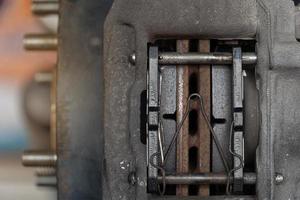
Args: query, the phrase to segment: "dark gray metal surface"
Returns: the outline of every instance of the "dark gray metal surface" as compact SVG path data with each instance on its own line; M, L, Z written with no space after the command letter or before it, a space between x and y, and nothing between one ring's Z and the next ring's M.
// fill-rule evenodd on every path
M255 163L256 154L256 150L258 145L259 134L260 122L260 116L258 96L258 91L256 83L256 77L255 69L251 70L246 70L245 72L246 76L244 76L244 139L245 143L244 145L245 167L249 167Z
M107 12L110 7L111 1L107 0L64 0L60 2L60 20L58 60L57 103L57 147L58 161L57 165L58 189L58 199L63 200L90 200L103 199L102 196L103 185L101 180L103 176L103 108L103 84L102 49L103 23Z
M233 187L234 192L243 192L243 182L244 184L243 178L244 174L243 170L244 166L244 134L243 130L244 116L244 104L243 106L244 100L244 86L243 81L242 58L242 52L240 47L236 48L233 48L233 54L232 52L233 59L232 82L232 103L233 111L232 109L233 115L233 134L232 140L233 160L233 167L234 169L233 174L234 178Z
M216 121L221 123L214 123L214 130L219 140L221 141L222 149L224 149L226 158L228 161L231 168L232 160L231 155L229 151L229 146L230 130L232 119L232 97L231 93L232 87L231 81L232 74L231 76L232 66L212 66L212 114ZM221 158L218 152L217 148L215 144L213 144L212 149L212 172L225 172L224 166L222 164Z
M165 152L160 152L158 134L160 134L160 124L159 113L160 79L159 69L158 62L158 47L149 47L149 54L148 77L147 100L147 115L148 119L147 124L147 147L148 153L147 151L148 163L148 191L153 192L157 191L158 185L157 179L158 173L158 168L155 166L159 166L161 163L159 158L161 158L160 154Z
M106 190L105 188L104 199L128 199L132 198L136 195L146 199L146 175L147 165L146 146L140 142L140 94L146 89L147 55L145 58L145 63L143 77L137 73L139 68L131 64L127 57L135 51L134 46L135 40L134 33L134 29L128 26L119 25L115 25L109 37L105 39L104 53L105 65L104 71L105 89L105 111L104 115L105 133L105 180ZM134 187L128 184L128 176L132 171L136 172L137 182ZM118 48L112 48L107 45L109 40L109 44ZM142 191L135 191L135 187L140 188ZM138 82L138 86L133 86L133 82ZM147 47L144 52L147 54Z
M232 120L232 97L231 93L232 87L231 81L232 73L232 66L226 65L225 66L219 65L214 65L212 68L212 112L215 119L214 130L222 144L222 148L226 151L225 152L226 157L230 164L232 163L231 161L232 157L228 149L229 144L230 130ZM254 69L246 70L246 75L244 78L244 125L245 135L244 133L245 143L245 165L248 166L254 163L257 145L258 143L259 115L258 102L258 91L256 87L255 74ZM215 145L213 143L213 148L212 157L213 161L212 170L214 172L225 172Z
M154 1L140 0L117 0L110 12L109 18L107 22L111 25L116 24L108 22L113 19L117 24L130 25L136 27L136 31L140 34L144 33L151 38L160 37L176 37L181 36L209 38L252 38L256 32L257 20L256 16L257 12L256 7L256 1L252 0L245 0L241 1L237 0L230 0L198 1L188 0L184 2L177 0Z
M299 82L300 78L299 71L299 44L296 40L295 33L295 11L294 2L287 0L260 0L258 3L258 17L260 20L260 28L257 34L257 42L258 61L256 78L258 79L257 86L259 90L260 116L261 122L259 140L259 146L257 152L257 170L258 176L257 193L258 199L270 199L274 200L291 199L299 199L298 193L296 189L299 182L298 178L299 164L299 140L297 133L299 129L299 120L296 120L299 112ZM290 175L283 175L285 178L282 184L275 185L274 179L277 172ZM285 157L288 153L289 157ZM291 177L290 173L294 174Z
M174 134L176 130L175 111L176 113L176 69L175 67L165 66L160 66L161 74L162 78L161 83L161 85L160 116L162 129L164 134L164 141L165 147L169 144L170 144L172 137ZM176 148L173 148L170 153L168 160L165 164L165 168L167 172L174 173L176 172L176 156L175 154Z
M299 157L300 153L300 136L299 132L300 128L300 108L299 104L300 100L300 69L295 69L293 70L276 70L270 73L270 82L273 83L270 88L270 95L272 102L270 105L270 120L272 123L270 130L270 139L272 144L271 148L273 149L272 161L274 161L273 165L274 169L273 168L274 175L271 177L272 179L273 198L277 200L286 199L296 200L300 198L300 169L299 171L300 161ZM276 174L281 174L283 177L283 181L275 181Z
M258 0L259 10L259 19L261 23L261 28L258 33L258 40L263 44L268 46L268 54L264 55L268 57L269 67L272 68L289 68L300 67L300 57L298 56L300 53L300 46L299 42L297 42L295 34L295 7L293 1L287 0L279 1L281 0ZM267 40L262 42L262 35L265 35Z
M242 63L242 55L241 48L233 48L233 62L232 81L233 87L232 91L233 103L233 110L234 112L238 112L237 109L243 109L243 98L244 94L243 85ZM237 120L237 122L234 118L235 124L233 125L238 126L243 126L240 123L240 120ZM242 120L241 120L242 123L244 121Z

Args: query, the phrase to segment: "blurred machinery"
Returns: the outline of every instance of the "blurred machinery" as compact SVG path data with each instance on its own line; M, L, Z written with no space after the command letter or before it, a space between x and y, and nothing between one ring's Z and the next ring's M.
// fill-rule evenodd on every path
M23 164L24 166L37 167L36 173L38 186L45 186L56 187L56 162L57 158L56 153L56 67L51 71L43 71L36 73L32 82L27 87L24 93L25 94L24 103L26 113L32 132L39 132L40 137L47 135L49 139L48 144L42 144L41 149L39 150L33 150L25 151L22 158ZM24 36L23 44L25 49L29 51L56 51L58 44L57 34L58 22L58 16L59 2L56 0L32 0L31 10L39 19L49 31L49 33L32 34L30 33ZM40 138L35 136L38 140Z
M41 178L40 185L55 186L58 190L58 199L145 199L262 200L300 199L299 186L300 174L299 170L300 136L297 132L300 128L299 113L300 46L297 40L300 36L299 9L296 2L289 0L211 0L193 1L165 0L161 1L129 0L102 1L98 0L32 0L32 12L44 19L46 25L51 26L49 34L29 34L24 37L24 47L31 51L58 51L58 63L54 71L38 73L34 78L49 91L50 98L49 109L41 115L36 114L38 103L32 104L34 96L29 96L26 104L29 115L39 124L49 124L50 140L49 149L25 151L22 159L25 166L38 167L37 175ZM49 16L54 16L51 22Z

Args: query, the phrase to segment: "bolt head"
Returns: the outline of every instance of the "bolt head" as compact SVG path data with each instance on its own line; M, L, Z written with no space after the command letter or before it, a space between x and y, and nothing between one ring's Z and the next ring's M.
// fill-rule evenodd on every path
M136 55L137 54L133 53L129 56L129 62L134 65L135 65L136 61Z
M275 183L277 184L281 184L284 180L284 176L282 174L278 173L276 173L275 176Z

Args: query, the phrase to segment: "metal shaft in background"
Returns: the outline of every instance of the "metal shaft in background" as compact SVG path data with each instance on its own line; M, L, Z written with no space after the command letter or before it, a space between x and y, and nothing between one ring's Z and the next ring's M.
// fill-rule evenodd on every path
M48 0L40 1L42 0L36 1L38 0L32 0L31 8L32 12L33 13L39 15L57 14L58 14L59 8L59 2L57 1L52 0Z
M216 65L221 64L232 64L233 60L233 58L232 53L190 53L170 52L159 53L159 64L164 65L191 65L208 64L212 64ZM257 60L257 58L256 54L252 53L243 53L242 57L243 65L251 65L256 64Z
M56 35L42 34L28 34L24 36L23 43L25 49L28 50L46 50L44 51L51 50L56 50L58 45L58 39Z
M169 175L165 176L165 178L166 184L181 185L195 185L208 184L223 185L227 184L227 180L228 176L224 173L200 173L196 174L189 174ZM254 173L245 173L243 177L243 180L244 184L248 185L252 185L256 184L256 174ZM158 182L162 182L162 178L160 175L158 178ZM231 175L230 179L230 183L234 182L233 181L233 177Z
M55 153L46 151L25 151L22 156L22 162L24 166L33 167L40 167L47 166L52 167L56 166L57 156Z

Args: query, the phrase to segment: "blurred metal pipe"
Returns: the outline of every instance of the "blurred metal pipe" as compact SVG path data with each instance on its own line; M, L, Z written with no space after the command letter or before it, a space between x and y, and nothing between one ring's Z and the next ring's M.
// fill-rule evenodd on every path
M56 35L44 34L26 34L24 37L23 42L24 48L27 50L56 50L58 46L58 39Z
M36 82L43 83L47 83L52 82L53 78L53 74L50 72L38 72L34 75L34 79Z
M53 167L42 167L37 169L36 168L35 174L36 176L41 177L47 177L56 176L56 169Z
M24 166L33 167L40 167L47 166L52 167L56 166L57 159L57 155L55 153L46 151L34 151L30 150L32 151L25 151L22 156L22 162Z
M59 3L54 1L49 1L37 2L33 1L31 5L32 14L33 13L37 15L43 15L54 14L58 14L59 12Z
M57 178L55 177L38 177L36 181L36 185L40 187L57 187Z

